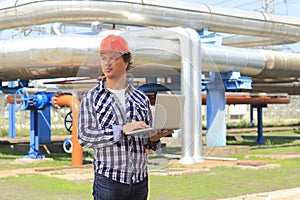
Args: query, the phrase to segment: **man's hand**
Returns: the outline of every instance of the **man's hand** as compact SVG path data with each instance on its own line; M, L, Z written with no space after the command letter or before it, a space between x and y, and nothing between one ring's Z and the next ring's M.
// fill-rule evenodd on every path
M172 130L162 130L158 131L155 131L149 135L151 135L149 138L150 141L152 142L156 142L160 140L160 138L170 135L175 132Z
M122 129L123 132L125 133L139 129L146 128L147 128L150 126L148 125L143 121L133 121L129 123L124 125Z

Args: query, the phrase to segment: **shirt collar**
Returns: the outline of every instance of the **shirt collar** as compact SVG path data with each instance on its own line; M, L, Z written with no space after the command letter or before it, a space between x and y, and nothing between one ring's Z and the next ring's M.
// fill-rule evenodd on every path
M105 91L106 91L105 83L106 79L107 78L102 78L101 80L100 78L99 85L99 92L101 93Z
M102 78L101 80L100 78L99 85L99 91L100 93L104 93L105 91L109 91L105 86L105 84L106 78ZM133 91L133 87L128 81L127 83L128 85L125 91L125 93L131 93Z

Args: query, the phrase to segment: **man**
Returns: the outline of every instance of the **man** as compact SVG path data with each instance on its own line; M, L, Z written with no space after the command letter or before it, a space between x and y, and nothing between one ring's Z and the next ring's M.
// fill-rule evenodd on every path
M93 195L95 200L106 199L132 199L137 200L141 199L146 200L148 195L148 184L147 157L146 150L150 149L156 150L160 138L171 133L169 132L161 131L151 137L141 136L128 136L126 133L133 130L149 127L152 122L152 117L149 100L145 94L137 90L127 83L126 73L131 64L131 53L125 39L117 35L109 35L102 40L100 48L101 65L105 78L100 80L99 84L84 94L81 104L81 110L79 116L78 137L79 141L82 146L94 149L94 165L95 175L93 189Z

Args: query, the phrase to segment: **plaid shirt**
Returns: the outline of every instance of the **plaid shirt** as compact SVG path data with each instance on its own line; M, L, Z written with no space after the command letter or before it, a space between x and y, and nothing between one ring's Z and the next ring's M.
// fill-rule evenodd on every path
M143 180L148 174L147 166L148 158L145 150L148 148L155 150L156 144L149 142L149 139L143 136L127 136L121 134L122 126L134 120L137 121L144 121L147 125L152 125L152 116L150 108L150 103L148 97L143 93L135 89L129 85L125 92L125 97L126 113L117 98L104 85L105 79L102 79L97 86L85 93L82 99L79 117L78 134L78 138L81 145L85 147L94 149L94 169L96 173L99 173L115 181L123 183L137 183Z

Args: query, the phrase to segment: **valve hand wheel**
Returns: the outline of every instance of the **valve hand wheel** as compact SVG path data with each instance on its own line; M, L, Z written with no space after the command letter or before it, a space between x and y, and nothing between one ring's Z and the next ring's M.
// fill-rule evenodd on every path
M26 89L22 88L21 88L17 90L14 96L14 102L16 109L22 111L27 109L29 105L29 102L30 98L28 93Z
M71 111L65 116L64 121L64 123L65 127L68 132L72 133L72 120L73 122L72 115L72 111Z

